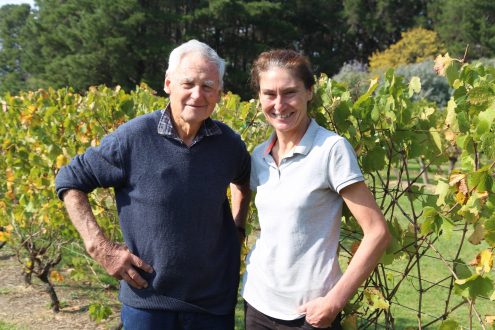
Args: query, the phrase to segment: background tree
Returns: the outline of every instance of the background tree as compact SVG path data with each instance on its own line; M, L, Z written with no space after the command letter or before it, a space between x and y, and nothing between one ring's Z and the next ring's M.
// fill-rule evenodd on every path
M426 16L428 5L432 0L342 0L343 8L342 15L344 19L344 23L348 29L345 38L349 46L347 54L347 61L354 59L363 62L367 62L369 55L378 50L384 50L391 44L397 42L401 37L401 32L405 31L413 27L426 24L424 17Z
M27 72L23 70L20 59L23 50L21 44L21 39L20 34L30 14L30 7L27 5L8 5L0 7L0 95L8 91L16 93L26 87Z
M469 58L491 57L495 55L495 2L490 0L480 0L476 1L462 0L441 0L439 1L431 2L428 7L428 15L432 22L434 28L438 33L441 39L447 46L450 53L457 57L462 57L468 44L469 48L468 54Z
M3 45L0 51L0 80L3 91L15 92L21 89L36 89L50 86L56 88L70 86L80 92L86 91L89 86L103 84L110 86L120 85L127 91L134 89L137 84L144 82L162 94L163 80L169 51L177 45L192 38L206 42L216 49L228 61L224 89L239 94L244 99L253 97L247 84L251 62L260 52L272 48L292 48L307 55L314 65L315 73L336 74L344 63L354 60L366 64L371 54L384 50L399 40L402 33L414 27L434 28L453 54L464 51L466 43L471 43L471 57L491 56L495 46L494 28L495 4L488 0L471 3L466 0L344 0L338 1L316 0L117 0L37 0L35 8L11 6L1 10L5 18L1 20L0 39Z
M420 28L414 28L401 34L402 38L398 42L393 44L388 48L380 52L373 53L369 60L369 64L370 70L383 69L394 67L400 65L421 62L428 59L432 59L437 55L444 52L444 47L438 38L436 32Z

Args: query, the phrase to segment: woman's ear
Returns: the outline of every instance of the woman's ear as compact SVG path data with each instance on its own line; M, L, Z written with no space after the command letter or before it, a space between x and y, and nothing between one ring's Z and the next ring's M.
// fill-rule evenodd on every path
M308 102L312 100L313 96L313 87L314 86L310 87L307 91Z

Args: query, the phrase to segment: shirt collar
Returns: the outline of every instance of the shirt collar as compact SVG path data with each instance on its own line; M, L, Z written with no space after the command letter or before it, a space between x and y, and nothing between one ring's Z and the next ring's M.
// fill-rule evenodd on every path
M171 117L171 113L170 102L165 109L161 110L162 114L157 127L158 134L162 135L181 141L181 140L176 130L173 125ZM207 118L203 123L200 128L197 135L194 139L193 144L197 142L206 136L211 136L223 134L218 125L210 118Z
M311 149L319 127L315 120L311 119L308 127L298 145L293 148L285 157L289 157L295 154L302 154L307 155ZM275 132L273 132L270 137L268 141L270 141L263 155L264 156L268 155L271 151L277 141L277 137Z

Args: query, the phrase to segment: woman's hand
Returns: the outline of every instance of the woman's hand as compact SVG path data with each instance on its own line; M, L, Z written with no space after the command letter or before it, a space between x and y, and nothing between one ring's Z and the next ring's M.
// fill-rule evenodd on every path
M299 307L298 312L302 314L305 314L306 322L312 326L318 328L326 328L330 327L338 314L342 310L334 301L333 303L326 297L321 297L314 299Z

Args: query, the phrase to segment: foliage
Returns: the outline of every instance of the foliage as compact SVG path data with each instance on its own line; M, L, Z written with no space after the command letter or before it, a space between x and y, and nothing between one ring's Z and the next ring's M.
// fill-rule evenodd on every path
M110 307L104 304L96 303L92 303L89 307L89 314L91 319L96 322L100 322L103 320L107 319L112 313L112 311Z
M428 16L432 23L434 29L438 34L441 41L447 46L447 50L455 56L462 57L465 52L466 46L470 45L468 53L471 58L490 57L495 56L495 3L490 0L480 0L476 1L464 0L441 0L439 1L432 1L428 6Z
M172 48L193 37L209 44L227 61L225 88L247 99L252 95L246 84L252 60L262 51L273 48L294 48L310 57L316 72L335 73L344 62L350 59L366 61L374 50L381 49L398 40L400 32L416 25L418 17L424 17L427 0L392 1L346 0L338 1L316 0L263 0L259 1L221 0L196 1L160 0L137 1L127 0L67 0L62 2L53 0L38 0L29 13L27 6L4 6L0 8L0 42L9 46L0 48L0 63L8 63L7 74L0 73L0 91L36 90L40 88L61 88L69 86L82 93L92 86L103 84L113 87L119 85L128 92L143 81L162 94L163 80L168 55Z
M400 1L388 0L342 0L343 8L342 15L345 21L339 23L345 27L347 31L343 35L349 44L351 49L342 49L346 56L345 60L354 59L363 62L367 62L368 58L373 52L385 49L390 45L398 41L401 37L401 33L416 26L423 26L423 18L427 10L427 5L432 1L428 0L404 0ZM326 74L332 72L323 70Z
M165 100L154 96L145 85L129 94L120 89L93 88L84 96L75 93L70 89L51 89L25 93L15 96L6 94L1 101L0 120L3 124L0 128L0 156L3 160L0 164L0 226L5 229L2 234L3 240L8 242L17 252L18 259L23 266L23 271L28 284L33 273L48 285L54 309L58 309L58 300L51 281L59 277L50 276L54 267L61 259L62 248L70 241L78 237L63 210L63 206L56 196L54 189L54 178L59 168L68 162L70 157L85 150L89 146L96 145L103 136L125 121L135 116L164 106ZM119 240L121 236L112 195L108 190L98 190L90 197L96 214L103 228L111 239Z
M368 71L367 65L364 64L357 61L351 61L344 64L341 68L337 74L332 77L335 81L339 82L344 84L351 93L353 100L357 99L358 96L365 93L369 85L370 75Z
M468 65L447 56L439 56L435 69L444 74L453 94L445 111L440 111L439 106L420 97L423 81L416 76L407 79L388 69L381 80L372 78L367 90L354 100L347 86L321 74L316 85L310 113L320 124L346 137L354 147L367 181L387 219L393 241L376 270L345 309L345 326L363 329L382 323L391 328L395 326L394 311L404 305L396 296L406 282L413 282L416 289L418 326L427 327L436 323L444 328L455 327L455 322L447 319L455 309L465 306L471 318L486 328L490 315L483 319L478 309L479 302L495 297L493 291L493 250L495 246L495 186L494 182L495 136L495 69L478 64ZM21 252L22 242L31 237L38 248L49 242L79 241L54 192L54 174L72 156L99 142L104 135L132 117L164 107L166 100L155 96L152 90L143 85L129 94L119 88L93 87L83 96L69 89L39 90L14 96L7 94L1 99L0 122L0 155L5 161L0 163L0 225L4 228L2 238ZM238 95L228 93L223 96L214 116L239 131L250 151L271 133L256 100L243 102ZM99 222L113 240L121 239L112 194L102 189L91 194L91 201ZM341 260L349 260L362 235L354 218L346 213L342 229ZM434 188L420 183L421 171L445 167L451 146L460 148L459 167L450 173L439 171ZM432 318L424 313L422 299L429 295L433 286L443 287L442 303L444 307L440 315ZM440 283L422 272L426 257L437 258L438 268L444 267L448 274ZM468 257L474 261L467 263L459 257L467 244L478 252ZM455 248L455 256L445 256L437 247L444 242ZM248 233L256 227L256 211L251 207ZM102 315L104 308L95 304L94 315ZM419 159L424 165L422 170L413 170ZM71 264L78 265L77 257L72 256ZM454 296L462 302L454 306ZM48 250L36 254L54 254ZM54 272L50 279L58 278Z
M21 40L19 37L21 31L30 13L30 9L28 5L7 5L0 8L0 91L0 95L8 91L16 93L25 87L26 75L19 61L22 53Z
M420 78L421 84L421 92L417 95L417 99L426 99L436 104L440 107L444 107L450 98L451 94L450 88L445 78L438 76L433 69L434 65L433 60L427 60L422 62L410 64L400 65L395 68L396 73L402 76L408 80L415 76Z
M421 62L427 59L432 59L435 55L444 51L444 48L438 39L436 32L427 30L423 28L414 28L401 34L401 38L397 43L393 44L388 48L381 52L375 52L370 56L369 61L370 70L385 69L398 66L397 65Z

